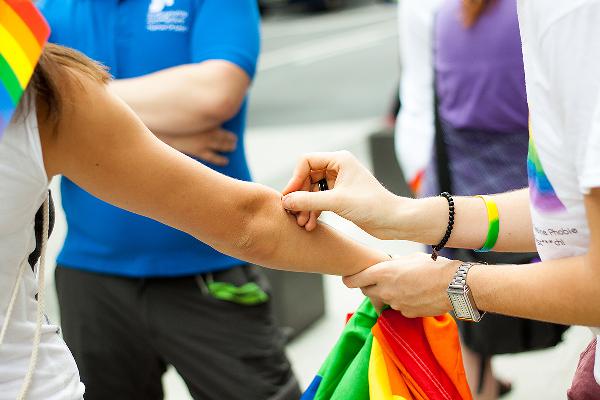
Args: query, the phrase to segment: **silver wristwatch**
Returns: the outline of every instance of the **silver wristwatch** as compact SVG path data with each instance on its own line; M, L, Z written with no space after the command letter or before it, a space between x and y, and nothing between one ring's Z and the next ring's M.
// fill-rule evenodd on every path
M448 296L453 307L456 318L463 320L474 322L479 322L485 313L478 310L475 304L474 299L469 287L466 282L469 269L474 265L482 265L478 263L465 262L460 265L447 289Z

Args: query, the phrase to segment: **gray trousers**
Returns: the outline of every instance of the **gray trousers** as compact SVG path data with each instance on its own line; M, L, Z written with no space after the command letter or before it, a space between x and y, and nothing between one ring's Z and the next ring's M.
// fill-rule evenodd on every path
M137 400L163 399L161 379L167 365L173 365L185 382L194 399L213 400L297 400L300 396L299 388L284 350L284 340L273 320L270 302L255 306L245 306L215 299L200 288L198 277L189 277L138 279L99 274L59 266L56 270L56 281L64 339L75 357L86 391L85 400ZM267 289L261 273L255 267L242 266L213 274L215 281L239 284L253 281Z

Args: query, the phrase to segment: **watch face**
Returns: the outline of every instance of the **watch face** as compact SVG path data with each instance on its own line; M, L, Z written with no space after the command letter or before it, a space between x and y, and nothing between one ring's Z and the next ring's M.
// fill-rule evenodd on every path
M455 293L449 293L450 300L453 306L457 318L467 318L471 317L470 308L466 300L466 296L462 293L461 294Z

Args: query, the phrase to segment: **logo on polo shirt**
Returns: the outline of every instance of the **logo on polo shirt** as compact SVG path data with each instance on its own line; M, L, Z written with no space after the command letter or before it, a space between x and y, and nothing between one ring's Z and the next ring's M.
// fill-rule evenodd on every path
M157 13L162 11L166 7L170 7L174 5L174 0L152 0L150 5L149 8L149 12L152 13Z
M175 6L175 0L151 0L148 10L147 19L147 31L162 31L183 32L187 32L189 28L187 22L189 14L188 11L184 10L171 9L165 10L166 7L170 8Z

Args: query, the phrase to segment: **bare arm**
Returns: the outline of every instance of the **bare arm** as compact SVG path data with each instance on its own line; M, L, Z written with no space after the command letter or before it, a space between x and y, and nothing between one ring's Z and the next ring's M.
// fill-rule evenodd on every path
M600 326L600 314L598 306L600 301L600 189L594 189L584 198L590 232L590 243L588 253L582 256L546 261L541 263L524 266L494 267L476 267L469 276L469 283L473 288L476 304L484 309L500 313L563 323L593 326Z
M600 189L594 189L585 199L586 209L591 236L588 254L526 265L504 265L498 266L476 265L470 270L467 280L479 309L502 314L560 323L593 326L600 326L600 314L598 306L600 302L600 219ZM427 254L413 254L376 265L354 276L343 278L349 287L362 287L364 293L376 301L388 304L408 316L438 315L451 309L446 289L461 261L441 258L434 262Z
M81 77L86 87L70 81L63 89L75 99L64 107L64 117L54 134L44 118L44 110L41 104L38 111L45 163L48 175L63 174L99 198L136 213L150 217L186 232L221 251L236 257L274 268L345 275L361 270L386 258L384 254L362 246L324 226L319 226L316 233L308 233L296 225L294 218L286 213L281 206L281 195L261 185L239 181L217 173L164 144L154 136L125 104L105 87Z
M432 245L440 242L448 224L448 204L445 198L438 197L407 201L397 197L397 206L393 208L393 217L389 220L397 230L395 235L399 238ZM497 205L501 219L499 236L493 251L508 252L536 252L530 213L528 188L517 191L494 195L493 198ZM455 224L447 247L476 249L481 248L486 239L488 227L487 211L482 199L475 197L455 197Z
M283 205L287 209L298 213L298 223L310 231L315 224L320 211L328 210L352 221L369 233L381 239L392 239L409 240L427 244L440 243L448 223L448 202L442 197L415 199L396 196L385 189L351 153L341 152L308 154L299 161L293 176L284 191ZM494 196L501 218L499 238L494 250L509 252L535 251L528 199L528 189L517 191ZM472 197L455 197L455 222L448 246L462 248L480 248L486 240L488 223L485 205L481 199ZM326 176L331 190L325 192L313 191L317 181ZM311 211L310 219L302 218L302 212Z
M239 67L229 62L221 60L209 60L201 63L184 65L170 68L136 78L116 80L111 83L112 89L134 110L149 129L159 137L173 135L189 135L218 128L237 113L246 95L250 82L248 75Z
M597 309L600 302L600 263L588 255L547 261L542 263L510 266L477 266L469 273L468 282L474 294L477 306L484 310L502 314L573 325L600 326L600 314Z

